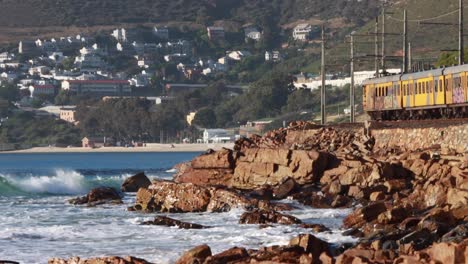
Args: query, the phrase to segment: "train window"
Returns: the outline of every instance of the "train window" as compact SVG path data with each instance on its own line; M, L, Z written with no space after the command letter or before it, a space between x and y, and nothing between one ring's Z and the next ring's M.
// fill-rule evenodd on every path
M442 92L443 90L443 84L442 80L439 80L439 91Z
M426 81L426 93L428 93L432 92L432 88L429 86L429 82Z
M386 86L385 89L385 96L388 96L388 86Z
M445 91L448 91L448 79L446 79L445 82Z
M438 90L438 85L440 83L436 80L435 79L434 86L434 91L437 92Z

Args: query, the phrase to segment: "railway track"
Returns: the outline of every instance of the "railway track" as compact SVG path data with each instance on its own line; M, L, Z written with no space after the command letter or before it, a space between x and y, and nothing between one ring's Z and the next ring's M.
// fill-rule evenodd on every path
M468 125L468 118L459 118L455 119L437 119L415 120L408 120L386 121L368 121L368 126L372 129L381 129L404 128L428 128L432 127L437 128L456 125L461 125L465 124ZM366 122L358 122L356 123L342 123L329 125L327 126L347 129L357 129L366 127Z

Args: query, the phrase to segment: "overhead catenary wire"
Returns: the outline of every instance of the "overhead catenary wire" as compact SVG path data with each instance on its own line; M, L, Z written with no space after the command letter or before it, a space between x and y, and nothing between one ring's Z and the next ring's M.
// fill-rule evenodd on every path
M459 10L458 9L451 12L434 17L421 19L409 19L406 21L414 23L418 23L435 20L445 17L455 14L459 12ZM404 22L404 20L402 19L396 18L392 16L388 15L386 15L386 17L392 20L399 22Z

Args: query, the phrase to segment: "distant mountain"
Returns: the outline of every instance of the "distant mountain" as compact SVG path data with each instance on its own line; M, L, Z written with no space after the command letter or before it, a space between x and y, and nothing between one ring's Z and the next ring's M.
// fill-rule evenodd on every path
M309 19L313 17L328 19L336 17L344 17L358 24L368 20L376 15L379 0L244 0L101 0L97 1L91 0L0 0L0 27L77 26L113 25L121 23L156 23L172 21L182 21L209 22L217 20L230 20L242 23L255 22L255 20L268 15L277 23L283 25L302 19Z

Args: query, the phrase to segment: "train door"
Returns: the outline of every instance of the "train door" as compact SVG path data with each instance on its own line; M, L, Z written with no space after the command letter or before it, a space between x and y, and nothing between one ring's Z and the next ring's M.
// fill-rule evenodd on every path
M434 105L439 105L444 104L444 80L443 76L436 76L434 79L434 94L433 92L434 100Z
M445 104L452 104L452 94L453 76L452 74L448 74L450 75L446 75L445 82Z
M454 104L461 104L465 102L465 93L466 77L466 73L463 72L463 73L458 74L457 76L453 78L454 82L453 87L453 92L452 90L453 95L453 99L452 100Z
M397 108L401 109L403 106L402 100L403 96L403 86L401 81L398 81L397 84L396 101L397 99L396 104Z
M410 105L411 107L415 107L416 100L415 99L416 92L417 86L417 81L413 80L410 80Z
M433 85L434 79L432 75L426 82L426 106L429 106L433 104L433 90L434 92Z

